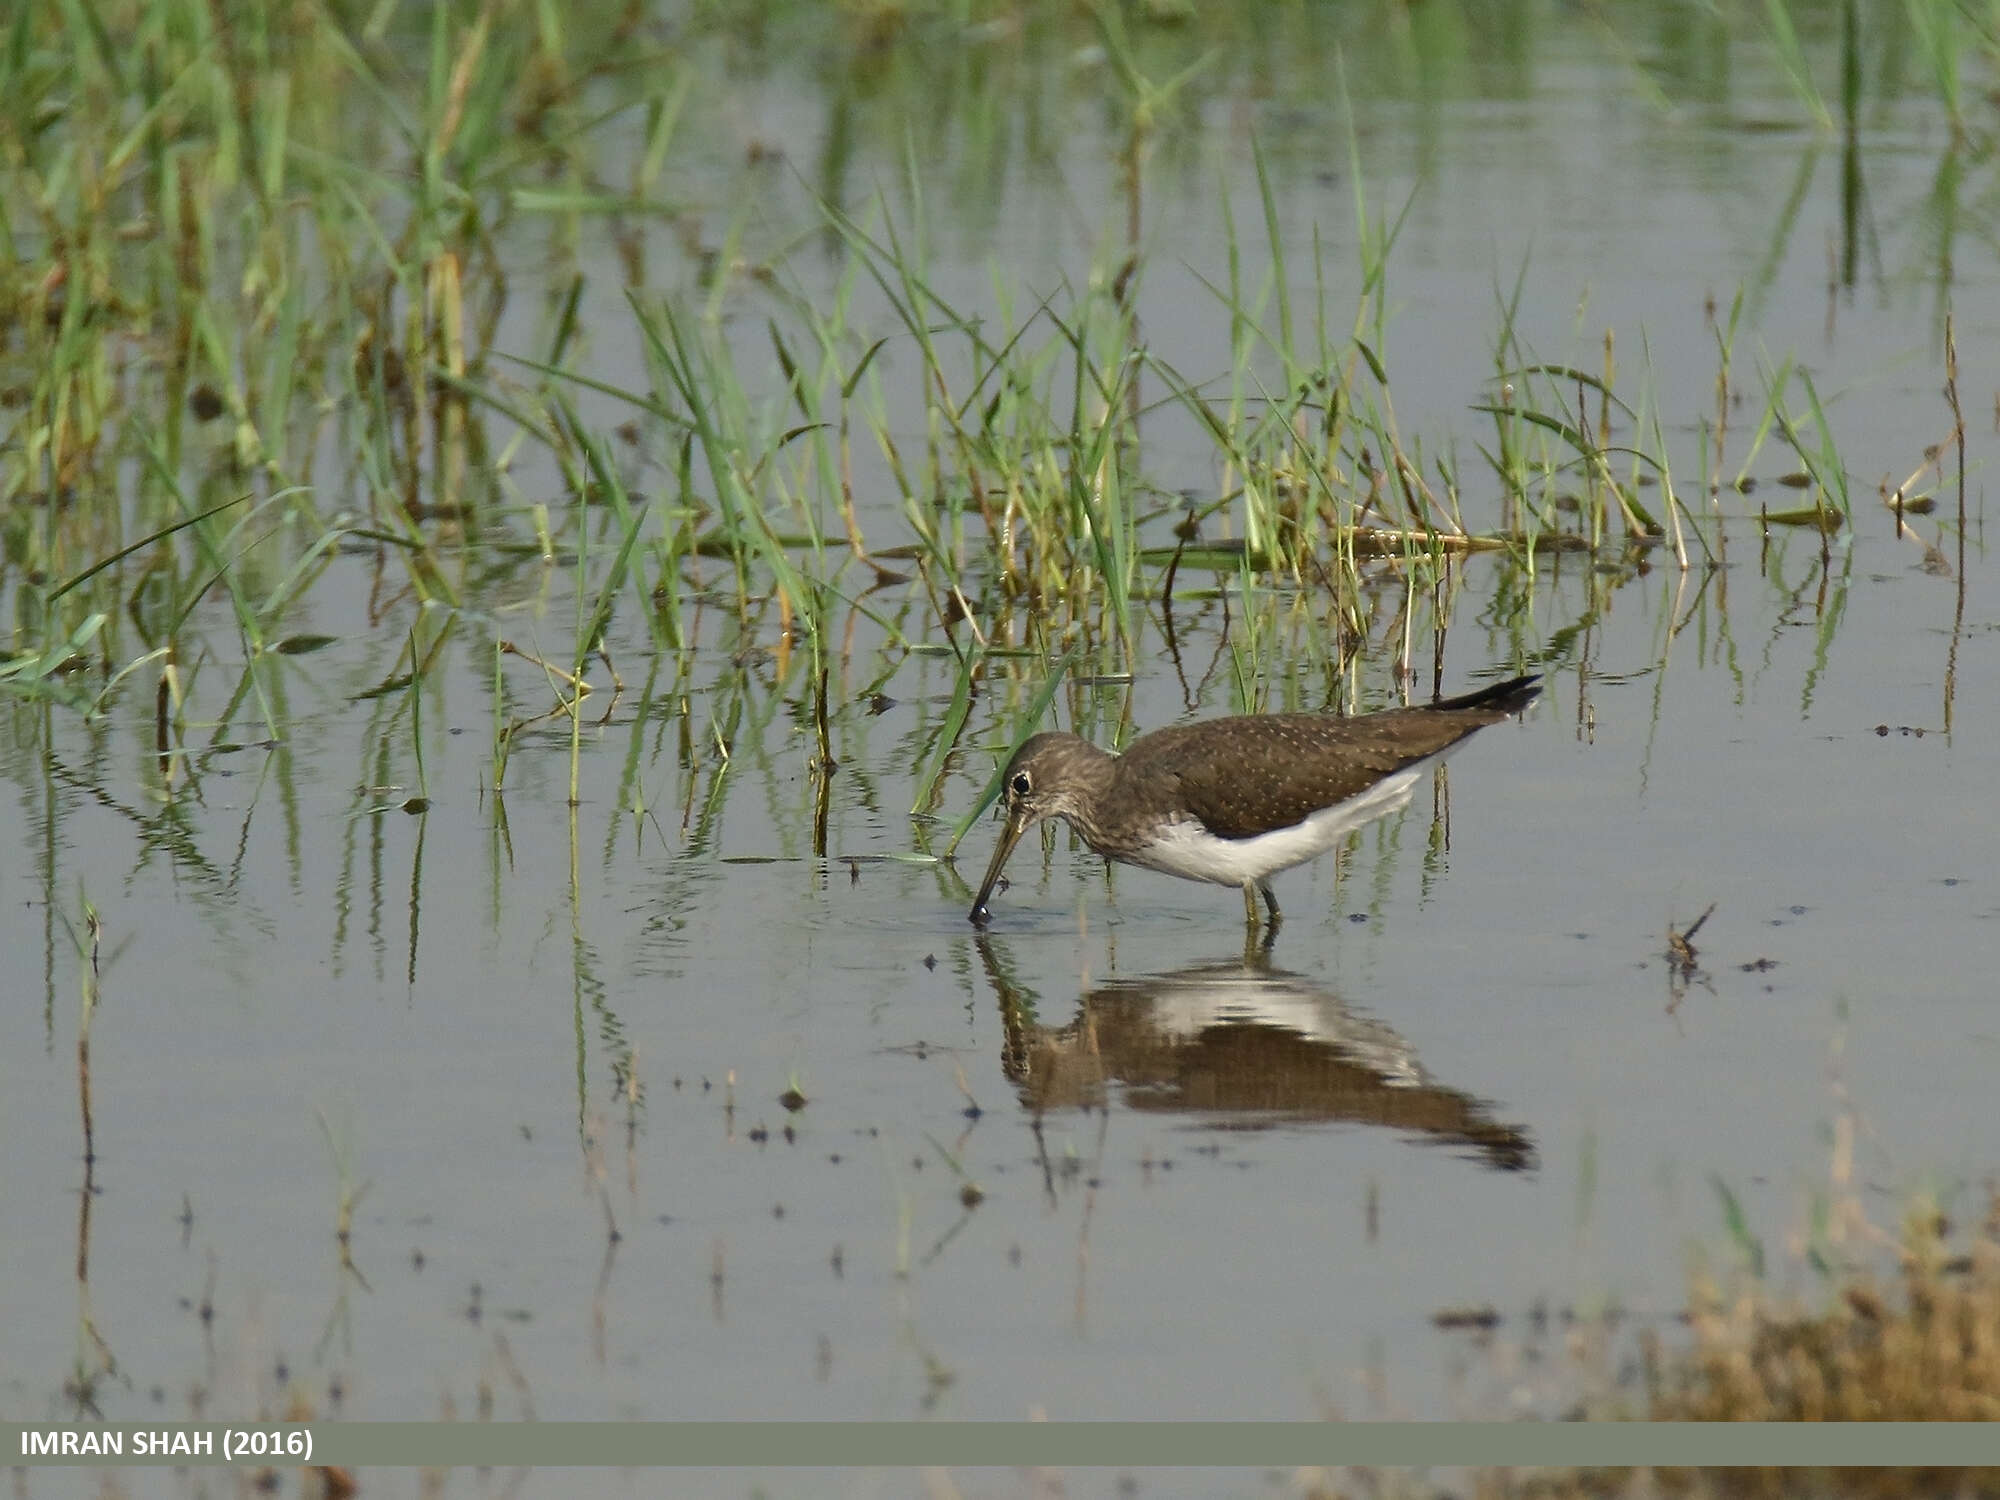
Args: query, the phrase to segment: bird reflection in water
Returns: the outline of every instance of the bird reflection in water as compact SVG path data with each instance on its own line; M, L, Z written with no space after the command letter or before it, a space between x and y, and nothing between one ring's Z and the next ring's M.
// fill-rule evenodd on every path
M1489 1102L1438 1082L1423 1068L1408 1040L1379 1020L1353 1013L1338 994L1300 975L1272 967L1253 945L1241 959L1111 982L1083 994L1073 1020L1057 1027L1039 1022L1033 996L1013 979L998 941L986 935L976 940L983 966L998 995L1004 1030L1003 1068L1026 1106L1039 1113L1102 1105L1115 1085L1124 1106L1142 1113L1183 1113L1238 1127L1330 1121L1376 1125L1403 1132L1420 1142L1467 1148L1485 1166L1504 1171L1530 1170L1538 1163L1533 1139L1525 1127L1495 1120Z

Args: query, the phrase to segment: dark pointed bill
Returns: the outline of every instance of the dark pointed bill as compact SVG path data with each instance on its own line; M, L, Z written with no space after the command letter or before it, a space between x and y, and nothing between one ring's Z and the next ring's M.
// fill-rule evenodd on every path
M1010 816L1001 834L968 918L975 925L984 927L990 919L989 899L1000 879L1005 862L1025 830L1028 821L1016 814Z

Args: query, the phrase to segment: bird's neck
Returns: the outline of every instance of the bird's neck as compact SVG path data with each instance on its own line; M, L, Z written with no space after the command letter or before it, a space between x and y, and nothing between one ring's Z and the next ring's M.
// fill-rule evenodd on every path
M1118 779L1119 757L1079 738L1065 772L1068 793L1059 812L1090 842L1096 845L1104 800L1112 791Z

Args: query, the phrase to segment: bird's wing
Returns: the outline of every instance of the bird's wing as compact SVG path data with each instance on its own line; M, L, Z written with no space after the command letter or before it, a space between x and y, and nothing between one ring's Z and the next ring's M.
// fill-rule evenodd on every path
M1383 778L1448 749L1478 728L1506 717L1505 711L1443 713L1420 707L1352 717L1312 714L1267 715L1210 721L1158 731L1139 740L1118 763L1119 778L1170 784L1155 787L1156 794L1171 790L1208 831L1223 838L1246 838L1300 822L1314 812L1363 793Z

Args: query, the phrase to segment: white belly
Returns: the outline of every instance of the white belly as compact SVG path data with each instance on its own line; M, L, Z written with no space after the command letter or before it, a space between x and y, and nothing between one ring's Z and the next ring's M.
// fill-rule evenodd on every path
M1230 885L1253 884L1324 853L1357 828L1406 806L1420 777L1431 767L1427 760L1394 773L1352 799L1314 813L1298 824L1245 839L1220 838L1190 818L1168 826L1152 845L1126 858L1129 862L1188 879Z

